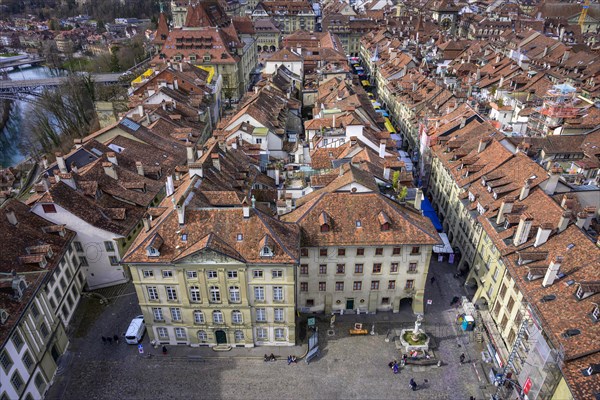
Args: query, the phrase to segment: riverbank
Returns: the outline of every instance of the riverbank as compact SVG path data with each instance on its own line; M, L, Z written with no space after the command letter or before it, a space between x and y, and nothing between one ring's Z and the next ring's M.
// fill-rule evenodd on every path
M0 100L0 131L1 133L4 129L10 117L10 113L12 109L12 104L14 103L10 100Z

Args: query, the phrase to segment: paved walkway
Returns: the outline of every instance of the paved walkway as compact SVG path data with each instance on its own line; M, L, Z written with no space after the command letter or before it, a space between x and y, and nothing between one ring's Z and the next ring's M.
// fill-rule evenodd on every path
M397 314L352 315L336 316L335 336L327 336L330 316L317 315L321 356L309 364L302 362L288 366L285 360L288 354L303 355L307 346L279 347L235 348L228 352L216 352L208 348L194 348L183 346L168 346L168 354L163 356L160 348L154 349L144 337L144 354L140 355L136 346L127 345L121 340L119 344L103 344L99 337L125 331L131 318L140 313L131 284L106 306L98 304L97 300L84 300L77 316L93 315L91 319L82 318L80 326L72 330L71 345L53 385L46 396L50 399L86 399L205 398L234 398L341 399L350 398L455 399L484 398L475 369L476 363L459 364L459 354L465 353L468 361L477 359L479 353L469 334L459 331L455 322L456 310L448 306L452 296L464 294L462 282L452 277L454 266L433 262L430 271L437 278L433 285L428 283L426 297L433 302L427 306L423 328L433 336L437 346L435 353L443 362L442 366L419 367L408 366L395 376L386 364L400 355L393 341L385 342L389 330L413 326L415 318L408 306ZM349 337L348 330L356 322L362 322L369 330L375 324L375 335ZM264 353L274 353L278 358L278 362L263 362ZM411 391L408 384L411 377L420 385L418 391Z

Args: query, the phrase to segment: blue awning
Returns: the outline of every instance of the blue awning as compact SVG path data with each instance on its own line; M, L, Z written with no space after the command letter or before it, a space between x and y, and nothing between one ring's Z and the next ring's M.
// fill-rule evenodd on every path
M424 197L421 204L421 207L424 215L429 218L438 232L441 232L443 229L442 225L435 211L434 210L432 205L429 200L425 197Z

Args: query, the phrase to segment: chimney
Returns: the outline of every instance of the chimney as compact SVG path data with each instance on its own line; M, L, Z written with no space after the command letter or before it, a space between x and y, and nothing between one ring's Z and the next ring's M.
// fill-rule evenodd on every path
M179 225L184 225L185 223L185 202L184 204L185 199L182 199L183 204L177 204L176 208L177 212L178 220Z
M107 157L108 161L115 165L118 165L118 161L114 152L107 152Z
M118 179L118 177L114 164L113 164L109 162L104 162L103 161L102 166L104 169L105 174L112 178L116 180Z
M18 223L14 210L6 208L5 213L7 219L11 225L16 226Z
M385 164L384 162L383 177L384 179L388 180L390 179L391 171L390 165L386 162Z
M497 54L495 61L496 64L500 62L501 57L500 54Z
M383 159L385 158L386 152L386 147L387 141L385 140L380 140L379 147L379 157Z
M549 195L553 195L555 193L557 185L558 185L559 179L563 172L563 169L560 167L554 167L550 169L549 179L545 182L544 183L545 187L544 188L544 192Z
M466 124L466 120L467 120L465 116L461 117L460 129L464 128Z
M203 155L203 150L202 146L197 146L196 150L197 155L197 159L200 159Z
M174 191L174 186L173 179L172 175L168 175L167 177L166 184L166 188L165 186L166 191L166 195L167 197L173 195Z
M561 207L566 210L570 210L572 207L572 202L570 202L571 198L571 195L567 194L564 194L561 203Z
M496 224L499 225L503 224L505 221L505 214L511 213L515 199L512 197L507 197L502 202L499 208L496 221Z
M139 117L143 117L144 115L144 108L142 104L141 104L137 106L137 112L139 116Z
M48 160L46 155L43 155L42 158L42 165L45 170L48 169Z
M558 227L558 232L562 232L563 231L567 228L570 221L571 214L571 210L568 210L563 212L559 220Z
M151 220L149 215L147 214L145 214L142 219L144 227L144 232L148 232L151 228Z
M522 215L518 226L514 235L513 243L515 247L519 246L526 242L527 242L532 225L533 218L526 214Z
M71 168L71 172L77 174L78 172L78 168L75 162L72 162L70 166Z
M257 94L259 89L258 86L254 86L254 93Z
M526 179L520 193L519 200L522 201L528 197L530 191L530 187L532 180L528 178L529 179Z
M421 188L417 188L414 202L414 206L417 210L421 211L422 207L421 208L422 196L423 196Z
M250 216L250 208L246 197L245 197L242 203L243 215L244 218L249 218Z
M176 90L178 90L178 81L176 78L173 82L173 88Z
M60 180L62 181L70 187L75 190L77 189L76 183L71 173L66 173L64 174L60 174Z
M195 155L194 146L192 143L188 142L186 144L187 157L187 161L188 165L195 162Z
M202 164L198 162L194 162L194 163L188 165L190 178L192 178L195 176L203 177L203 173Z
M297 46L296 50L297 54L301 56L302 54L302 48L300 44L297 44Z
M545 223L540 226L539 225L534 244L534 247L538 247L543 244L546 243L551 233L553 228L551 224Z
M577 217L576 224L579 228L583 229L584 226L586 221L587 213L586 213L582 211L577 214Z
M481 70L478 66L476 73L476 81L479 81L481 78Z
M212 153L211 156L212 164L215 169L219 171L221 171L220 161L220 157L218 152L216 153Z
M83 141L82 139L78 138L76 139L74 139L74 145L75 149L78 149L82 147Z
M256 203L256 199L255 199L254 195L252 195L251 200L252 208L255 208Z
M569 59L570 54L570 50L568 49L566 50L565 51L563 55L562 60L561 62L564 63Z
M57 165L61 173L68 173L65 161L63 157L62 153L58 152L54 154L56 155L56 157Z
M488 140L484 139L480 139L478 147L477 152L480 153L485 150L486 147L488 143Z
M280 185L280 172L279 168L277 168L274 170L275 178L275 185L278 186Z
M144 172L144 168L142 162L138 161L136 161L135 166L136 164L137 173L141 176L145 176Z
M552 285L556 279L557 276L563 259L561 256L556 256L555 258L550 264L548 268L544 278L542 284L545 287Z

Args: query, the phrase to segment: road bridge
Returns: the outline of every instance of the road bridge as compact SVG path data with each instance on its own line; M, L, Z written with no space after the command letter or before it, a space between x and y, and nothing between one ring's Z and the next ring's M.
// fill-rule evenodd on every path
M20 55L18 56L0 58L0 69L13 69L25 65L30 65L34 66L44 62L46 60L42 57L25 55Z
M27 98L38 96L43 88L49 88L58 86L70 78L69 76L63 76L61 77L55 77L24 80L0 80L0 99L4 99L26 101L31 101ZM122 73L99 73L97 74L91 74L93 81L98 84L108 85L118 83L129 84L129 81L121 81Z

